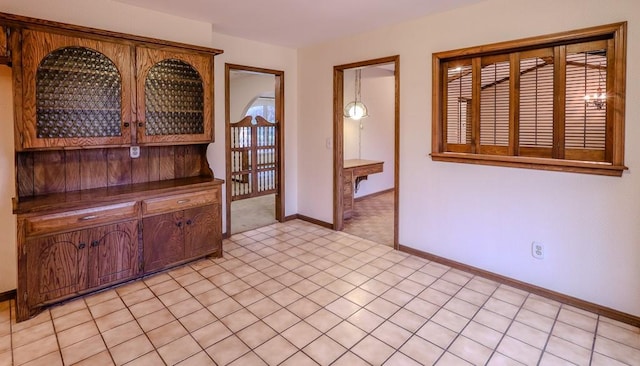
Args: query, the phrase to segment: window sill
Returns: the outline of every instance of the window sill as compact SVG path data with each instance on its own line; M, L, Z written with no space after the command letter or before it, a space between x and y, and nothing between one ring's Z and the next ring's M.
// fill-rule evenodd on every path
M534 169L578 173L612 176L622 176L623 171L629 169L625 166L615 166L609 163L591 162L571 160L550 159L513 156L502 156L464 153L445 152L443 153L431 153L430 155L433 161L452 162L484 165L499 166Z

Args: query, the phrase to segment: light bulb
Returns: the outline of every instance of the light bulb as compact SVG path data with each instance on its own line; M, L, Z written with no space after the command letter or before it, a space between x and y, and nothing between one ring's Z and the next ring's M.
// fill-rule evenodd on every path
M351 107L348 112L350 118L354 120L359 120L364 116L364 112L363 108L360 105L356 104L352 106Z

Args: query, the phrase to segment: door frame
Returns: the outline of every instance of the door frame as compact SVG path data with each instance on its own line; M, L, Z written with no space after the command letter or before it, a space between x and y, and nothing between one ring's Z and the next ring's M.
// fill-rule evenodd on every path
M231 184L231 147L230 134L231 130L230 109L230 71L244 71L275 75L275 103L276 135L277 133L276 144L277 163L276 174L275 217L277 221L282 222L285 217L285 200L284 177L285 173L284 150L284 119L284 71L235 64L225 63L225 143L226 177L226 231L227 237L231 232L231 197L232 193Z
M394 240L394 249L399 249L398 235L399 219L399 150L400 115L399 111L400 101L400 55L390 56L334 66L333 95L334 102L333 129L334 153L334 218L333 230L342 231L344 228L344 212L343 208L344 198L343 190L344 140L344 118L343 114L344 104L344 71L348 69L394 63L395 90L394 95L394 123L395 127L394 140Z

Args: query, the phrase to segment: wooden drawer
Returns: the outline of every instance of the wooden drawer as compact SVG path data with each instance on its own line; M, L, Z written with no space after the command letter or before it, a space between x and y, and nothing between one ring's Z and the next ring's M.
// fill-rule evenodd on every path
M51 214L29 217L25 219L25 229L27 237L42 235L75 230L82 228L105 224L127 219L136 219L139 211L139 206L136 201L127 202L97 207Z
M380 173L383 172L383 164L381 163L379 164L370 165L366 166L358 167L354 169L354 176L358 177L361 176L365 176L376 173Z
M207 190L198 192L179 194L168 196L149 199L144 200L142 203L143 216L147 216L164 213L195 207L216 203L217 201L216 194L216 190Z

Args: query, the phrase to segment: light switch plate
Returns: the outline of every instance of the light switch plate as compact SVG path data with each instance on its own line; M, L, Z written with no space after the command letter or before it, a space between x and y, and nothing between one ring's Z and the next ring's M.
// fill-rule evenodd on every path
M140 147L138 146L131 146L130 149L130 157L133 158L139 158L140 154Z

